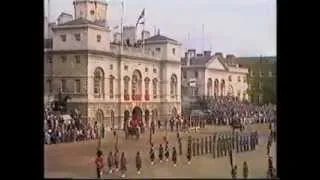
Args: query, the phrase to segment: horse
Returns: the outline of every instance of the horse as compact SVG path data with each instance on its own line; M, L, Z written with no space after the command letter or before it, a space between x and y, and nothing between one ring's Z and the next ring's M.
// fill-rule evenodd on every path
M127 140L129 136L136 136L137 141L140 137L139 127L138 129L138 127L128 126L127 127L125 133L125 137Z

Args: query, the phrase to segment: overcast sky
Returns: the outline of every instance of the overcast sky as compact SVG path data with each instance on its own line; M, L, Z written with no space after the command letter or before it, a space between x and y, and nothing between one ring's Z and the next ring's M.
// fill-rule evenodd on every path
M124 0L125 6L124 25L135 25L138 17L143 8L145 8L146 27L153 35L155 26L160 29L160 33L171 38L178 40L183 44L183 48L195 48L199 51L202 51L203 47L214 52L223 52L223 54L234 54L237 56L261 56L276 55L276 0ZM51 21L55 21L61 12L66 12L74 15L72 0L51 0ZM106 0L109 4L108 11L108 20L111 27L115 26L120 24L121 6L120 4L121 0ZM47 10L47 0L45 0L45 10ZM202 33L202 24L204 24L204 33ZM188 40L188 32L190 35L190 40Z

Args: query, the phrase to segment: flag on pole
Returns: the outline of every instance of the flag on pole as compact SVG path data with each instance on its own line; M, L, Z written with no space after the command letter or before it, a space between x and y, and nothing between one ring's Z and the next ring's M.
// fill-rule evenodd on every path
M144 18L145 14L145 9L143 9L137 21L136 26L137 26L142 18Z

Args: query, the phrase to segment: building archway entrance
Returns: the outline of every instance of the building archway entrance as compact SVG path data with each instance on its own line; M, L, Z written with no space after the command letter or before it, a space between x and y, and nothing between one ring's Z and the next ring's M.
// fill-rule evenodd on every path
M145 110L145 123L147 127L149 127L149 123L150 115L149 110Z
M124 125L123 123L123 128L126 132L128 125L130 115L130 113L127 109L124 113L124 123L123 121Z
M135 121L141 121L142 119L142 111L140 107L137 106L133 109L132 114L132 120Z

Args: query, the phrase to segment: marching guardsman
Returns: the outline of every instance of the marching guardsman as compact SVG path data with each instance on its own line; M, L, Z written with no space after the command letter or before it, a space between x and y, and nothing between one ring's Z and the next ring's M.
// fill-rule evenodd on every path
M258 131L256 129L255 134L255 138L256 142L255 145L258 145L259 144Z
M249 149L249 144L247 143L249 143L248 139L248 135L247 132L244 136L244 149L246 153Z
M179 148L179 154L182 155L182 146L181 137L179 137L178 142L179 147L178 145Z
M118 172L119 170L119 151L118 148L114 154L114 158L113 161L114 159L115 171Z
M273 165L272 158L270 155L268 158L268 169L267 173L268 171L268 175L271 179L274 175L273 170Z
M165 154L166 160L168 163L169 157L169 150L168 143L166 143L165 148Z
M177 157L177 153L175 147L173 147L172 154L172 160L174 164L174 167L176 167Z
M163 144L160 144L159 149L159 159L161 164L163 160L163 152L164 154L163 150L164 152L162 145Z
M231 169L233 166L233 155L232 150L230 147L228 151L230 161Z
M226 136L224 136L224 146L223 144L224 150L223 148L224 152L224 156L227 156L228 150L228 140Z
M196 146L195 142L196 144L195 139L196 138L193 138L192 145L192 150L193 156L195 156Z
M272 138L273 137L269 136L267 144L267 155L270 155L270 150L272 143Z
M122 174L121 177L124 178L126 176L125 173L127 169L126 166L126 162L127 164L124 152L122 152L121 156L120 165L120 169Z
M231 173L232 179L236 179L237 173L237 165L236 165L232 168Z
M251 150L255 150L255 149L254 142L255 144L254 139L254 133L252 132L250 132L250 140Z
M191 146L192 145L188 146L187 153L186 157L187 156L188 163L190 166L191 162Z
M220 157L221 147L221 139L222 138L218 137L217 144L217 157Z
M112 170L113 166L113 157L112 152L109 152L109 154L107 158L108 168L109 171L108 171L110 175L112 173L113 169Z
M142 162L139 151L138 150L136 157L136 163L137 173L139 176L141 172L140 171L142 166Z
M248 166L246 161L244 161L243 166L243 178L246 179L248 178Z
M154 121L151 121L151 128L152 134L155 134L155 125Z
M201 137L200 146L200 148L201 152L200 150L201 154L202 155L203 155L204 149L204 144L203 137Z
M103 173L104 162L103 158L103 154L101 150L98 150L97 152L97 156L95 160L97 174L97 178L100 179Z
M196 141L196 147L197 145L196 149L197 147L196 152L197 157L199 155L200 145L199 138L197 138Z
M161 121L160 120L156 121L158 122L158 128L160 131L161 127Z
M153 144L154 143L151 143L150 154L151 165L155 164L154 163L155 155Z
M235 136L236 142L236 148L237 154L239 152L240 148L239 146L240 142L240 137L237 131L236 134L236 138Z
M240 147L240 152L243 152L243 135L241 135L243 134L239 135Z

